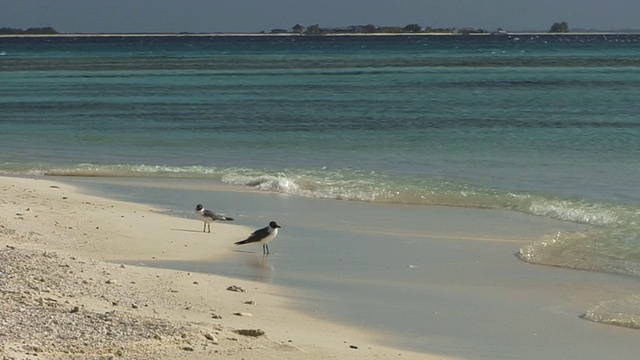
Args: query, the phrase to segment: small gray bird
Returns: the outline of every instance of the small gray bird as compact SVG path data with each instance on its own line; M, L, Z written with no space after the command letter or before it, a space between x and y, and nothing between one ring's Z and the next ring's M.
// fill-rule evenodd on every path
M269 250L268 243L276 237L278 233L278 229L281 228L275 221L271 221L268 226L257 230L252 233L247 239L233 243L236 245L242 245L252 243L263 243L263 254L270 254Z
M203 232L207 231L207 229L210 234L210 223L217 221L233 221L233 218L225 216L221 214L218 214L210 210L206 209L200 204L198 204L195 209L198 218L204 222Z

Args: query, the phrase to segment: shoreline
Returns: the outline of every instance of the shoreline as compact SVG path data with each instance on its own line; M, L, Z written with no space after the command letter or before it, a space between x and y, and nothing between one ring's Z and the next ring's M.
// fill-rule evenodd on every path
M47 358L102 358L103 353L135 359L206 358L222 353L233 359L323 359L327 358L380 359L392 358L427 359L471 358L475 359L612 357L627 358L637 347L637 330L586 321L582 316L590 310L633 295L637 285L636 279L607 274L527 264L513 256L515 251L550 230L583 227L515 212L307 199L291 196L200 187L203 183L149 183L143 179L129 179L120 187L114 179L77 181L0 177L0 199L0 233L7 246L0 243L0 292L3 298L0 316L7 324L28 324L34 331L25 336L15 331L0 334L10 354L40 354ZM247 229L268 219L262 215L275 213L284 230L272 246L272 255L261 262L261 248L235 248L227 230ZM202 222L193 217L190 204L201 200L203 204L221 207L238 221L212 225L212 234L202 233ZM71 341L59 349L50 347L52 333L73 339L65 324L71 324L91 348ZM142 322L146 327L133 327L133 338L121 339L117 335ZM245 294L227 291L233 285L246 289ZM248 330L257 336L239 335L236 330ZM2 274L9 274L9 287L3 284ZM118 323L115 331L103 322ZM54 318L44 325L35 320Z
M212 224L212 234L201 234L201 221L164 215L148 205L131 203L83 194L71 185L46 179L0 177L1 205L0 289L2 321L10 331L2 331L0 354L13 358L36 356L47 358L111 358L121 356L132 359L204 359L216 354L224 354L231 359L253 358L270 359L319 359L329 357L363 359L378 358L441 359L445 357L401 350L376 344L368 331L313 318L294 309L295 297L283 287L215 275L110 263L111 259L210 259L214 256L223 256L229 242L247 234L247 228L238 225ZM237 285L247 291L240 294L226 289Z

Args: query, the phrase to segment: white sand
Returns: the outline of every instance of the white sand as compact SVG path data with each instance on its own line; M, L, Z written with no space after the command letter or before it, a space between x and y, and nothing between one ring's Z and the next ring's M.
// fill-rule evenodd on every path
M167 216L150 207L80 194L72 186L47 180L0 177L0 357L4 359L204 359L223 354L228 359L441 359L446 357L410 352L377 345L366 331L322 321L294 311L286 290L275 286L211 275L122 265L107 261L113 259L204 260L223 255L233 248L232 242L246 236L250 229L228 223L212 225L212 234L203 233L201 221ZM247 292L234 292L226 289L232 285L242 287ZM259 329L265 334L242 335L238 330L253 332Z

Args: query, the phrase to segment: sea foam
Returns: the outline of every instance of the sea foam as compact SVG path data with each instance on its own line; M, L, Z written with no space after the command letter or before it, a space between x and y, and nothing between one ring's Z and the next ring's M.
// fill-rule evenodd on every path
M636 329L640 329L640 295L636 294L631 294L626 296L610 300L603 301L589 309L582 316L584 319L600 323Z

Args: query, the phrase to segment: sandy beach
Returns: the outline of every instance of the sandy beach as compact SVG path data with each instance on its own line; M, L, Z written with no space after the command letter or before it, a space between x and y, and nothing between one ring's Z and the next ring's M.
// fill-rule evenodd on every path
M222 355L229 359L383 359L392 358L415 359L442 359L447 357L405 351L379 345L367 331L316 319L293 310L286 290L273 285L204 274L118 264L106 260L121 259L208 260L231 251L233 241L244 237L252 229L232 224L212 224L212 234L202 234L202 222L163 215L149 206L118 201L81 194L71 185L40 179L0 177L0 186L0 357L4 359L202 359Z

